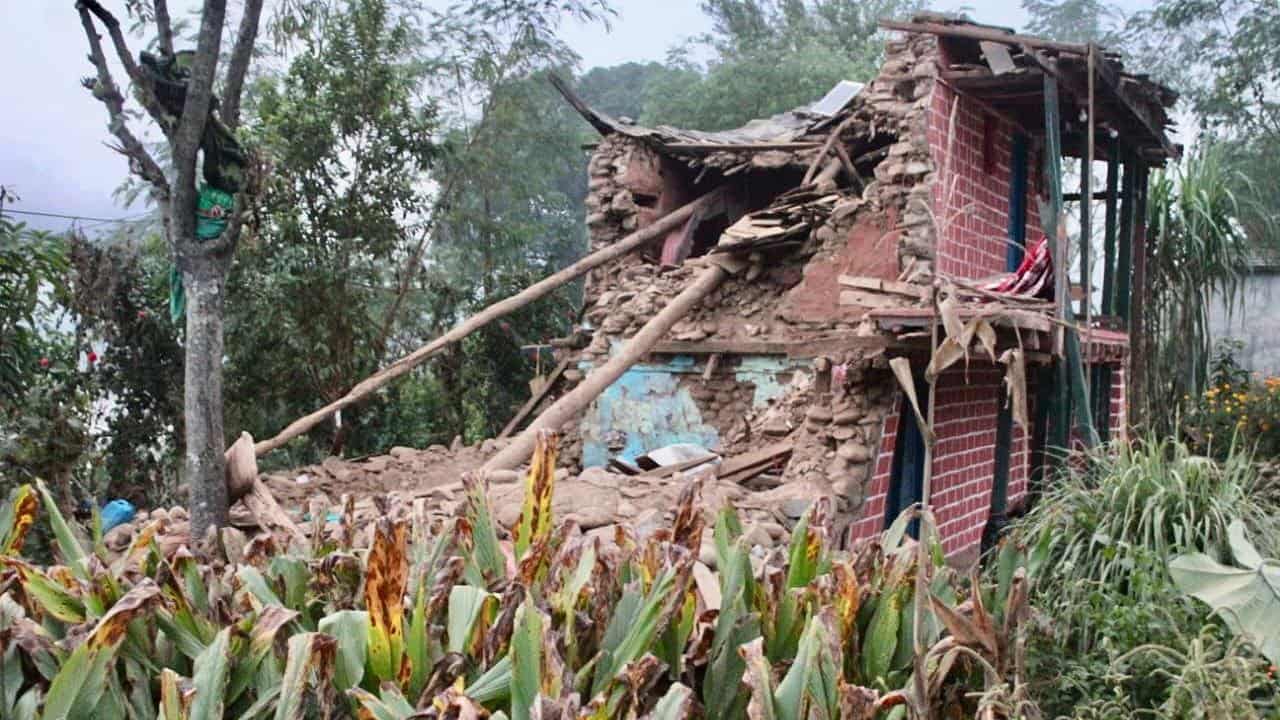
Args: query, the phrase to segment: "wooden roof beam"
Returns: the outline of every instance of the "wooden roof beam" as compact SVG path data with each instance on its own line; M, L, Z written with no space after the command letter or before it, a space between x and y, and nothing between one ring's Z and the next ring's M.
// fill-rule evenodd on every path
M964 38L979 41L989 41L1080 55L1086 55L1089 47L1084 44L1056 42L1037 37L1004 32L996 29L964 25L954 25L926 22L905 22L889 20L880 20L879 25L886 29L908 32L924 33L947 37Z

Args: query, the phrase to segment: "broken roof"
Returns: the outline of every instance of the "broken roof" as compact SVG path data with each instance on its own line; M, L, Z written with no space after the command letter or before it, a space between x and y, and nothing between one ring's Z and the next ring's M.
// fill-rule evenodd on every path
M1167 111L1177 101L1178 93L1145 75L1126 72L1120 54L1094 44L1066 43L1016 33L1011 30L933 13L916 15L911 22L881 21L882 28L938 36L943 56L939 79L963 93L977 98L1034 135L1043 127L1044 85L1045 76L1055 78L1061 85L1063 108L1060 114L1067 126L1063 139L1064 152L1074 156L1084 155L1082 131L1072 120L1087 108L1090 90L1089 73L1090 57L1096 72L1092 89L1099 134L1119 139L1122 147L1157 165L1181 155L1181 148L1170 140L1168 130L1174 125Z
M989 109L1035 136L1043 134L1044 77L1056 78L1061 86L1064 154L1083 156L1083 131L1074 120L1088 104L1088 65L1091 54L1095 65L1094 100L1099 134L1120 139L1121 145L1154 165L1179 156L1182 150L1167 135L1173 124L1167 111L1176 101L1178 93L1144 75L1126 72L1119 54L1096 45L1060 42L1015 33L1011 30L934 13L916 15L910 22L882 21L884 29L937 36L943 53L937 80L984 103ZM575 109L602 135L619 134L643 140L667 154L681 157L694 165L729 166L741 161L740 155L773 151L805 151L820 147L826 129L846 115L863 88L862 84L843 80L820 101L769 117L751 120L740 128L712 132L661 125L648 127L612 117L587 105L557 77L551 80Z
M737 147L748 150L785 149L798 149L818 146L820 142L798 142L803 138L828 126L843 110L863 87L862 83L843 80L817 102L765 118L753 119L741 127L722 131L704 131L679 128L667 125L647 127L616 118L586 105L558 78L552 76L552 82L587 121L603 135L616 133L649 141L672 151L693 153Z

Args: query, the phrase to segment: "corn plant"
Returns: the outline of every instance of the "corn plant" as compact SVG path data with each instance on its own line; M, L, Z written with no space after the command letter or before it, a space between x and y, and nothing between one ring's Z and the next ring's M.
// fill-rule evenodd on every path
M989 587L963 582L944 567L936 530L928 513L905 514L880 538L837 551L829 503L816 501L795 527L786 549L754 556L733 509L707 513L698 504L698 480L689 480L669 524L644 537L621 525L607 542L551 517L556 442L549 434L540 439L520 517L512 529L495 525L482 476L465 477L466 499L449 520L428 520L424 508L380 499L378 519L359 528L349 498L336 523L315 522L307 549L266 533L248 542L228 531L206 558L165 542L160 522L144 527L127 551L113 558L64 520L42 486L18 490L0 515L4 570L0 580L0 716L32 720L136 718L163 720L356 717L389 720L432 718L851 718L958 716L1022 717L1028 704L1018 678L1018 629L1025 615L1025 573L1012 550L1002 579ZM62 564L41 569L18 555L41 505L46 511ZM706 532L716 547L716 574L696 562ZM908 521L921 517L922 542L905 536Z

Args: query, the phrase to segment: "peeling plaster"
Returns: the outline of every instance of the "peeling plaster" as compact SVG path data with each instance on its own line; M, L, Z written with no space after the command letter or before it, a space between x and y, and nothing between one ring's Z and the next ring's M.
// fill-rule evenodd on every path
M792 380L793 376L800 366L796 361L780 356L742 356L735 372L735 379L741 383L753 383L755 388L752 403L754 408L765 408L770 402L783 396Z
M713 450L720 448L719 430L703 418L697 402L679 381L680 375L698 375L705 366L691 355L675 355L657 363L638 364L629 369L594 401L584 414L580 427L583 442L582 461L584 467L604 466L612 456L629 461L654 449L676 443L694 443ZM741 356L734 375L736 381L755 384L753 407L760 408L784 394L799 366L796 362L780 356ZM592 363L584 362L578 365L585 374L591 370Z
M678 374L691 372L693 368L691 357L683 364L678 356L665 365L634 365L595 400L586 413L580 427L583 440L583 467L603 466L611 457L618 456L629 461L653 449L675 443L694 443L713 450L719 447L718 430L704 421L696 402L678 382Z

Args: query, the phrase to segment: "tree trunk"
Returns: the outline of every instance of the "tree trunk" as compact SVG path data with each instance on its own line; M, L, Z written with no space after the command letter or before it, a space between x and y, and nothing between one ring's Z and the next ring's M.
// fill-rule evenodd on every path
M199 542L209 527L220 527L227 522L228 498L224 475L223 380L222 360L224 352L223 317L226 266L217 258L192 258L189 268L184 268L183 279L187 302L186 313L187 325L184 351L185 479L190 492L190 508L193 540Z

